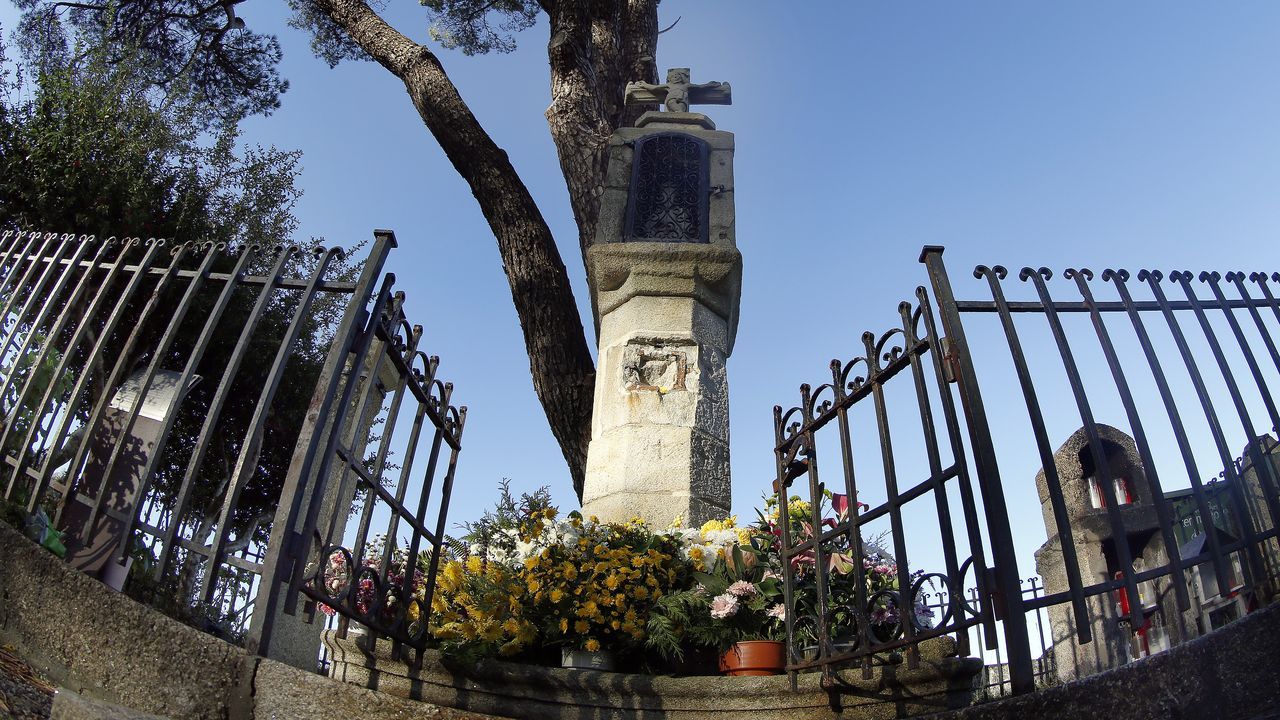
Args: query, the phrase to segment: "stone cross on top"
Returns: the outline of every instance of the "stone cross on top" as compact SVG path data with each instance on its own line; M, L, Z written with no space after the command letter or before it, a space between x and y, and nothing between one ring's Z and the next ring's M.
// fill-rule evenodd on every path
M642 104L665 103L665 110L669 112L689 112L689 104L710 104L727 105L731 104L731 89L729 83L715 82L696 84L690 83L690 68L673 68L668 70L666 84L657 85L639 82L632 82L627 85L625 91L625 99L628 104Z

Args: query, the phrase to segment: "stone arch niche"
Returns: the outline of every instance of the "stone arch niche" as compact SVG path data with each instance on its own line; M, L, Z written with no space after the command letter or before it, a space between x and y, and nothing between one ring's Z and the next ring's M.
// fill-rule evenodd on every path
M709 171L709 145L703 140L688 133L662 132L635 140L634 156L623 238L624 242L664 242L709 243L708 207L710 194Z
M1143 464L1133 437L1114 427L1100 423L1094 427L1100 447L1094 448L1084 427L1076 431L1053 453L1054 469L1059 482L1071 538L1083 584L1087 586L1112 579L1119 569L1117 544L1125 543L1137 571L1168 563L1159 534L1159 524ZM1055 604L1047 608L1055 667L1059 680L1074 680L1126 664L1133 653L1133 630L1123 621L1114 592L1086 597L1092 642L1078 643L1076 621L1069 604ZM1046 594L1068 593L1069 587L1063 552L1063 528L1059 527L1054 513L1047 474L1042 468L1035 478L1046 530L1047 541L1035 552L1037 571L1042 577ZM1103 484L1109 477L1124 533L1116 537L1111 524ZM1168 594L1167 579L1138 588L1152 604L1152 613L1160 609L1154 599ZM1106 463L1108 473L1101 470L1095 457L1095 449Z

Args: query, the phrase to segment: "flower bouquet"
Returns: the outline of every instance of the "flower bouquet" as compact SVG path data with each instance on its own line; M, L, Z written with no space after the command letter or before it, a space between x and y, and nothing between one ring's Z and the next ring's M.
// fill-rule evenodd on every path
M682 659L687 648L700 647L724 652L736 643L756 640L779 641L784 637L785 608L782 602L781 576L771 541L748 527L734 531L734 540L719 548L709 564L703 559L704 571L694 571L691 576L696 584L690 588L671 593L656 604L648 622L648 647L666 658ZM732 530L734 520L720 522Z

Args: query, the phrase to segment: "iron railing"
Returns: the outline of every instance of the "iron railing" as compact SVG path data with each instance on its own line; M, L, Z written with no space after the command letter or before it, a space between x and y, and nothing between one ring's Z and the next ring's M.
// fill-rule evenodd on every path
M0 237L0 490L4 499L65 532L69 562L119 586L127 574L129 591L194 619L216 620L214 629L231 636L246 635L251 648L266 654L277 607L293 613L303 567L317 523L324 523L325 549L340 547L353 498L363 489L363 512L353 554L361 557L374 504L390 502L411 532L410 545L438 555L440 531L425 528L422 512L407 512L404 503L426 508L430 482L412 497L407 477L423 417L437 430L429 462L433 469L442 440L450 451L439 523L443 524L465 411L448 405L452 387L435 378L439 360L420 351L422 329L404 322L402 294L391 295L394 276L381 274L395 238L380 230L357 276L339 248L251 247L12 231ZM391 424L377 438L373 427L395 415L407 390L418 402L417 422L400 482L388 492L381 480L391 450ZM292 583L267 582L283 572ZM388 548L397 541L393 521ZM399 374L389 391L384 379Z
M1094 672L1152 650L1157 629L1177 642L1207 630L1190 621L1201 608L1191 589L1212 582L1223 598L1239 594L1246 609L1272 598L1280 579L1276 444L1262 433L1280 426L1280 416L1268 385L1280 371L1280 356L1265 314L1280 322L1280 307L1268 282L1280 282L1280 275L1142 271L1135 286L1126 270L1107 271L1099 278L1115 299L1096 299L1097 279L1087 268L1065 271L1076 298L1054 300L1048 269L1024 268L1018 276L1035 299L1011 301L1005 297L1005 268L979 266L973 275L987 282L991 300L957 300L937 247L923 252L932 290L916 289L917 305L900 305L901 325L881 336L866 333L857 359L831 363L831 379L817 386L801 385L799 406L775 410L778 501L786 518L789 488L800 477L808 480L812 536L797 538L781 523L787 602L812 594L817 602L788 616L791 673L820 666L828 684L840 681L834 668L854 662L868 674L875 656L905 647L908 664L917 662L916 644L944 633L956 637L961 653L971 652L968 630L980 627L984 647L1007 656L1008 688L1017 693L1033 690L1038 673L1027 616L1047 611L1052 636L1040 653L1066 678ZM1041 469L1037 480L1048 542L1037 552L1037 564L1053 563L1043 595L1025 596L1002 472L1017 449L1007 443L1028 433ZM885 526L896 577L889 587L867 588L861 562L854 564L853 598L833 608L831 556L847 549L864 558L863 530ZM1012 368L999 385L1003 403L993 415L987 403L965 324L976 313L996 316ZM1174 535L1174 498L1166 497L1167 479L1181 474L1189 485L1179 518L1195 512L1203 528L1215 528L1211 503L1200 478L1221 469L1236 534L1218 528L1181 544ZM830 491L819 473L820 447L840 449L834 488L851 498L884 499L839 518L824 518L820 506ZM935 516L942 555L928 568L908 557L908 515L914 535L921 518ZM894 412L912 416L922 461L894 446L905 426L890 423L890 397L906 396ZM1015 314L1042 318L1051 342L1024 346ZM1133 327L1129 342L1142 352L1121 358L1109 314ZM1072 336L1062 318L1073 313L1088 317L1091 343ZM1179 316L1191 316L1208 359L1194 351ZM927 620L917 611L930 591L948 598ZM1183 404L1204 415L1204 435L1191 436ZM1078 413L1081 429L1069 437L1057 433L1067 413ZM1090 353L1104 358L1099 371L1084 373L1078 359ZM880 450L870 464L853 449L867 439ZM1172 452L1154 449L1149 430L1158 425ZM1154 388L1155 402L1140 401L1132 383ZM1169 381L1170 362L1186 377L1187 391ZM870 421L866 433L851 419L861 403ZM1064 398L1044 376L1056 370L1068 391ZM1101 422L1093 408L1104 408L1126 432ZM1106 398L1085 389L1109 379ZM1235 463L1232 447L1245 446L1245 466ZM1160 471L1171 456L1181 459L1179 471ZM1152 341L1152 324L1161 324L1168 337ZM956 590L967 586L977 592L967 603ZM902 472L923 473L923 479L904 483ZM1152 299L1133 299L1139 284ZM988 338L980 348L989 355L995 345ZM883 481L869 482L868 464ZM1000 427L1000 454L991 427ZM1186 297L1169 299L1166 286ZM1022 400L1007 401L1012 386Z

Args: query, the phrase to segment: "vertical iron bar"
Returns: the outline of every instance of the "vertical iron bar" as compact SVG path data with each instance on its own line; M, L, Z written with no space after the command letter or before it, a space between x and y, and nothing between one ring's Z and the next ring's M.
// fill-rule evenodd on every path
M1238 490L1240 485L1233 456L1227 444L1221 424L1198 367L1181 328L1175 317L1163 290L1159 283L1163 276L1157 271L1148 272L1144 270L1138 274L1139 281L1148 283L1174 338L1197 394L1226 475ZM1244 510L1238 493L1231 493L1236 512L1240 517L1241 530L1247 545L1245 549L1249 560L1248 568L1255 577L1259 575L1262 565L1258 555L1257 540L1251 523ZM1211 514L1202 514L1202 521L1211 549L1215 556L1215 570L1220 568L1215 526ZM1219 576L1220 587L1227 586L1225 574ZM1199 480L1197 476L1193 481L1193 489L1197 487ZM1193 294L1188 283L1186 290L1189 296ZM1207 511L1207 502L1201 508ZM1178 282L1171 274L1171 281ZM1204 315L1201 310L1197 318Z
M1088 307L1093 325L1128 419L1143 467L1143 473L1151 492L1168 560L1176 577L1181 578L1183 567L1176 538L1173 533L1173 523L1170 506L1164 494L1155 461L1145 434L1145 430L1117 352L1087 281L1092 279L1092 272L1067 270L1064 274L1067 279L1074 279L1081 296ZM1185 582L1173 582L1178 610L1184 612L1190 608L1190 601ZM1185 622L1180 611L1176 619L1180 639L1185 635ZM1104 281L1112 271L1108 270L1103 273Z
M194 346L190 352L177 382L178 399L162 423L154 443L154 451L149 454L141 476L139 493L127 515L129 519L125 522L122 537L129 537L137 520L138 500L148 489L178 415L181 401L191 380L200 364L246 270L249 260L253 256L256 246L242 248L230 274L208 315ZM205 263L210 269L219 249L211 248ZM121 543L119 562L123 563L128 554L128 543ZM153 364L158 368L161 353L167 353L168 346L162 342L162 348L153 360ZM193 282L188 292L193 294L200 288ZM141 408L141 398L136 404ZM172 522L168 525L172 527L177 524Z
M1220 277L1218 273L1201 272L1199 279L1209 284L1233 334L1241 348L1242 354L1258 388L1259 394L1274 428L1280 428L1280 415L1254 355L1240 325L1231 309L1219 285ZM1273 526L1280 526L1280 502L1276 495L1276 489L1280 482L1276 477L1274 465L1265 458L1258 448L1258 440L1261 436L1256 433L1233 376L1228 377L1228 386L1249 439L1248 455L1254 460L1255 465L1261 465L1259 476L1262 481L1271 514ZM1210 342L1225 376L1231 375L1215 335ZM1203 315L1202 305L1198 299L1188 294L1199 317ZM1206 317L1202 317L1201 323L1207 333L1212 333ZM1184 288L1190 288L1189 279L1183 282Z
M1012 687L1015 694L1027 693L1035 688L1027 627L1020 590L1015 581L1020 577L1006 502L1000 480L1000 474L984 406L960 316L942 258L943 248L935 246L925 246L920 259L926 265L945 331L950 338L958 358L957 378L968 427L989 530L999 595L1007 611L1004 621L1005 634L1009 649Z
M342 467L337 484L339 498L353 497L359 483L359 476L352 472L352 467L357 463L365 464L365 453L370 442L369 428L364 427L364 418L372 410L371 418L376 418L381 410L381 401L387 396L381 378L382 371L395 339L395 329L400 322L405 294L398 291L391 296L385 311L374 315L369 326L370 337L376 341L382 333L387 337L378 344L371 361L366 365L368 374L354 407L355 411L346 432L341 436L350 456ZM341 544L342 538L335 538L340 514L335 512L329 517L327 529L323 536L326 544ZM369 402L376 397L375 390L382 396L377 398L378 406L372 409ZM367 500L376 502L376 497L371 494Z
M1244 284L1245 276L1243 272L1230 272L1225 275L1227 280L1235 285L1241 297L1247 304L1248 310L1269 353L1278 371L1280 371L1280 352L1274 342L1257 308L1257 302L1249 294ZM1269 298L1269 303L1275 310L1274 298ZM1250 277L1257 277L1260 273L1255 273ZM1279 431L1280 428L1272 428Z
M2 296L9 280L18 264L18 259L22 253L13 254L25 236L28 240L28 246L39 233L35 232L28 233L24 231L4 231L3 236L0 240L0 247L4 248L0 256L0 296ZM14 265L9 265L10 258L14 259Z
M38 485L52 486L50 475L57 468L52 462L62 447L75 416L75 411L93 376L92 367L102 359L105 349L148 271L156 255L164 245L164 240L149 240L137 269L118 297L92 348L85 358L83 367L71 392L57 428L48 435L50 450L40 465ZM124 255L131 248L143 242L135 238L124 240L120 254L117 258L95 302L105 304L109 297L105 293L116 274L124 269ZM83 337L92 336L92 319L100 308L95 305L85 317L72 341L77 347ZM66 477L65 486L55 514L55 524L73 491L75 476L69 472ZM86 423L85 433L91 432L94 415ZM21 459L14 475L24 470ZM30 445L29 439L24 445Z
M20 324L19 318L15 318L13 328L6 332L5 327L9 321L11 312L20 298L30 299L30 293L23 293L23 288L29 285L31 278L42 264L42 260L58 235L54 233L46 233L44 242L35 256L29 256L28 252L35 241L37 234L33 234L27 245L15 262L13 269L0 285L0 298L6 293L11 293L0 311L0 332L5 333L15 331ZM17 283L10 288L9 284L18 274L17 268L24 261L28 262ZM0 353L1 361L4 353Z
M810 385L804 384L800 385L802 414L804 418L807 460L807 474L810 497L810 519L812 530L809 540L813 547L818 616L817 621L820 652L828 652L832 648L828 590L829 576L826 558L818 538L822 534L821 507L823 486L819 479L818 473L815 430L810 429L814 421L813 398ZM824 682L831 682L831 666L824 664L822 670ZM779 518L784 522L789 522L789 518Z
M396 245L394 232L378 230L369 257L364 261L362 270L332 341L295 446L272 528L272 537L262 561L261 581L246 641L247 649L263 656L269 652L275 615L282 609L288 614L296 613L296 595L289 592L296 567L303 557L298 552L302 544L297 525L299 518L306 512L307 484L312 476L311 468L318 454L325 450L326 422L341 422L343 409L339 408L336 417L331 417L334 395L342 379L344 365L363 324L365 309L390 252Z
M345 424L343 417L353 409L352 396L360 382L361 370L369 356L374 337L390 297L390 289L395 281L394 275L388 272L372 308L365 317L366 321L355 340L350 367L338 401L341 415L336 415L326 433L325 452L320 456L315 482L309 490L308 504L299 536L296 558L284 607L285 612L291 614L296 610L297 596L304 582L305 562L310 556L313 542L319 539L322 550L329 538L318 534L319 514L324 503L324 492L330 481L332 460L337 454ZM357 427L361 418L357 416L348 420ZM343 478L349 468L344 463ZM369 382L375 381L376 377L370 375ZM334 507L334 513L340 512L340 508Z
M35 270L40 265L46 263L34 285L19 285L11 302L20 296L25 298L20 310L15 314L13 327L3 334L3 338L0 342L0 360L8 356L10 347L17 338L25 320L41 302L42 295L49 283L56 275L66 277L66 273L59 273L60 264L65 252L73 246L76 246L75 257L80 258L88 247L84 240L74 235L63 235L62 240L54 250L52 256L32 262L31 270ZM12 368L16 371L21 358L20 354L14 357ZM38 326L33 324L27 339L29 343ZM8 313L0 317L8 319ZM11 372L7 374L11 378L15 373Z
M212 397L192 454L188 461L173 508L173 516L159 540L160 550L154 577L158 580L166 574L173 552L173 546L192 492L196 484L196 475L203 466L205 456L230 394L231 388L242 364L250 349L252 338L266 310L276 286L283 274L287 261L298 249L293 246L282 246L238 337L234 349L225 366L217 388Z
M33 417L43 417L58 384L57 379L63 377L67 365L73 356L84 328L89 325L95 313L99 298L104 296L113 274L109 273L87 313L78 317L68 312L61 315L40 357L36 362L38 368L46 362L52 348L56 347L56 338L64 332L66 325L74 320L79 321L73 336L62 353L38 404L33 407ZM38 431L37 423L32 422L18 447L18 457L9 481L9 488L18 477L23 477L29 458L28 451ZM89 286L92 275L102 264L108 249L115 244L113 239L108 239L102 245L91 266L84 274L69 303L73 307L78 303ZM27 505L28 512L34 511L42 499L46 483L40 478L33 489ZM28 394L33 388L33 383L36 373L27 378L19 395L19 406L23 405ZM0 438L0 448L7 447L13 424L8 424Z
M426 517L430 496L430 488L433 482L434 475L437 469L439 455L445 430L437 424L435 431L426 469L423 476L423 486L419 496L418 506L414 516L420 526L425 526ZM417 558L421 547L421 535L415 529L411 536L409 551L409 558ZM433 578L429 576L427 580L430 587L434 588ZM406 581L406 592L408 584Z
M229 522L231 513L237 505L241 492L257 469L266 421L269 415L286 366L309 315L320 283L331 261L340 252L336 249L329 249L321 255L305 289L301 296L279 345L266 379L254 406L254 412L245 433L218 520L216 541L209 558L209 571L205 576L200 597L207 597L210 590L210 579L224 560L230 531Z
M922 430L930 472L943 547L944 559L948 578L958 578L959 570L955 547L954 532L945 482L942 478L943 471L937 439L937 432L929 399L928 389L919 355L914 351L920 341L916 336L911 303L903 302L899 306L908 358L911 366L916 396L918 401ZM963 608L961 603L954 614L953 621L959 623L963 618ZM914 626L914 597L909 604ZM968 644L961 640L962 645Z
M460 448L460 443L468 409L464 406L459 409L452 431L455 443L451 448L450 456L442 486L442 494L432 546L432 553L426 575L426 584L424 588L424 603L423 618L430 611L435 587L435 583L443 542L443 537ZM441 413L447 423L450 410L446 402ZM416 663L421 664L422 655L420 647ZM415 540L419 534L414 532Z
M1260 452L1257 433L1224 353L1200 301L1190 284L1191 272L1170 273L1170 280L1182 286L1195 314L1226 384L1230 396L1248 440L1247 454L1254 462L1274 524L1280 523L1280 502L1276 490L1278 483L1274 464ZM1229 491L1236 512L1248 538L1251 576L1258 582L1266 576L1259 549L1259 544L1243 498L1243 483L1231 453L1225 445L1224 471L1232 482ZM1249 353L1250 368L1256 371L1258 366ZM1233 316L1229 318L1234 329L1238 329ZM1264 400L1269 401L1269 394L1264 394ZM1268 407L1274 412L1274 403Z
M1113 282L1134 328L1160 394L1189 477L1197 507L1204 522L1212 525L1211 512L1200 479L1200 474L1175 400L1162 367L1144 323L1139 314L1126 284L1130 276L1124 269L1114 272L1104 272L1103 279ZM1213 556L1215 571L1221 583L1226 584L1226 571L1219 548L1216 533L1210 533L1207 537Z
M1142 627L1143 617L1133 565L1132 551L1119 507L1114 485L1116 478L1103 447L1094 416L1074 356L1046 284L1053 274L1046 268L1035 270L1025 267L1020 273L1021 281L1032 280L1043 307L1045 316L1055 340L1083 423L1091 454L1106 503L1106 511L1120 568L1129 597L1135 599L1130 604L1130 621L1133 628Z
M374 463L374 470L370 475L374 482L380 483L384 471L397 417L410 380L410 372L399 373L399 381L394 391ZM353 558L359 559L364 557L367 536L377 496L374 488L370 486L357 530L356 541L353 547ZM421 326L417 326L412 329L407 345L403 351L411 358L421 338L422 330ZM399 348L391 346L399 334L393 334L386 343L390 352L400 352ZM394 541L392 537L388 536L385 545L390 548ZM392 507L392 516L399 508Z
M70 263L63 270L46 296L15 356L15 365L30 353L36 352L32 347L40 333L40 329L46 325L54 311L71 307L78 298L81 290L87 285L86 280L91 271L84 273L69 297L59 302L68 283L79 269L79 264L96 240L95 236L83 236L77 241L78 245ZM29 367L28 374L16 396L16 405L5 413L20 413L32 383L40 374L39 369L48 358L51 350L56 346L58 338L70 317L70 313L60 313L46 337L37 357ZM17 374L11 372L0 386L0 399L7 398ZM5 435L0 438L0 448L6 447L4 442L13 423L6 423ZM100 258L108 245L104 242L98 248L95 259ZM38 302L41 293L38 289L30 298L31 303ZM7 345L0 353L0 358L7 354ZM49 266L51 272L57 265L56 261ZM56 376L50 376L50 382L56 381ZM33 419L40 418L40 414L33 414Z
M909 644L907 653L908 667L914 669L919 664L919 653L915 644L914 607L907 602L906 594L910 592L910 571L901 511L895 461L885 399L880 358L875 335L867 331L862 337L867 353L869 373L867 381L870 385L880 446L887 496L898 581L899 604L899 619L905 639Z
M156 347L151 349L152 354L136 397L133 401L126 422L117 436L101 477L101 490L96 497L85 526L94 529L103 503L106 498L106 488L142 409L161 364L166 358L195 300L212 270L212 266L221 250L221 245L205 244L205 255L198 268L196 275L192 277L176 309L170 318ZM126 532L118 539L123 548L122 557L127 554L131 536L132 522L126 522ZM179 386L177 390L177 395L180 399L187 388ZM179 403L176 399L171 412L176 412ZM157 455L164 450L158 445L154 450ZM147 318L150 313L144 312L141 318ZM112 394L109 385L106 395ZM140 481L145 487L146 477ZM145 323L140 320L139 327ZM122 355L121 362L127 357Z
M931 299L922 285L916 291L933 359L934 372L955 466L970 549L971 560L980 601L973 606L984 610L980 613L987 647L992 647L998 642L994 615L990 607L991 589L986 587L986 559L963 439L953 397L948 386L944 364L950 362L934 319ZM956 576L955 591L950 593L951 600L958 606L963 606L963 576ZM968 633L963 644L967 647Z
M381 577L388 574L392 553L393 542L397 543L398 527L402 513L406 513L404 502L411 476L412 468L426 415L426 404L418 403L405 452L405 458L398 481L395 497L396 501L395 511L390 513L386 535L388 541L384 549L379 570ZM407 561L416 563L414 556L410 555ZM405 588L406 593L411 590L411 582L409 587Z
M798 658L795 635L794 588L794 572L789 559L791 548L788 509L786 500L788 488L788 464L783 444L786 438L782 406L774 405L775 450L775 473L774 490L776 494L780 535L781 554L783 558L783 583L784 603L787 610L784 621L787 643L787 664L789 668ZM788 670L794 687L798 675L794 670Z
M148 300L138 315L138 321L118 353L111 372L103 384L103 393L96 401L89 417L84 424L85 430L67 472L67 490L61 502L58 512L59 516L69 502L78 501L79 473L93 438L93 431L102 422L116 388L149 319L169 286L178 275L179 264L191 247L185 243L172 247L170 264L161 275ZM108 475L104 473L97 497L87 499L95 515L104 494ZM110 331L104 329L95 354L106 344ZM91 528L94 519L92 514L85 528ZM145 275L146 271L139 269L138 276Z
M855 605L852 614L856 621L855 631L859 648L870 648L871 640L868 619L865 575L866 569L863 560L865 556L862 540L854 455L851 443L851 426L849 421L846 391L850 384L843 364L837 359L830 364L833 376L833 389L844 476L844 487L849 503L849 517L836 520L847 525L850 546L853 551L855 578ZM868 655L862 663L865 676L871 672L871 661ZM850 370L860 361L856 359L850 362ZM820 647L820 653L827 653L827 648Z
M999 315L1023 396L1045 479L1059 539L1077 633L1078 642L1083 644L1092 641L1090 614L1086 604L1076 551L1074 533L1067 511L1061 482L1037 394L1022 345L1000 283L1007 274L1006 269L998 265L991 268L980 266L975 269L975 276L987 279Z

